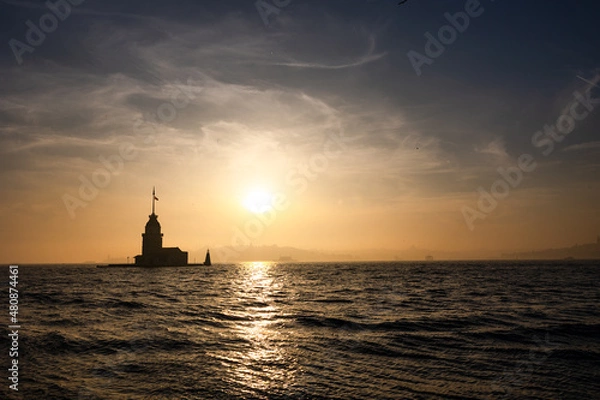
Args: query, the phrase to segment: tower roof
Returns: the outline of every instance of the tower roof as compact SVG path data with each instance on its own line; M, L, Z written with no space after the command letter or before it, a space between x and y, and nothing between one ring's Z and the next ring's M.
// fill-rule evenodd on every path
M160 233L161 229L161 226L159 222L158 223L157 215L153 213L153 214L149 215L149 219L145 226L145 232L148 233Z

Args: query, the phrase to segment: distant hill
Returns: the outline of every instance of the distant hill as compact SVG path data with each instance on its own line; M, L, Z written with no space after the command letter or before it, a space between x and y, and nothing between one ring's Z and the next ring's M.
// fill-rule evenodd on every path
M271 261L294 262L330 261L351 260L352 256L346 254L328 253L315 250L308 250L285 246L270 245L272 246L247 246L240 248L224 247L210 248L213 263L223 263L245 261Z
M597 242L588 244L579 245L575 245L571 247L565 248L548 249L544 250L525 252L508 253L502 254L503 258L518 259L564 259L568 258L579 259L600 259L600 238L598 238Z

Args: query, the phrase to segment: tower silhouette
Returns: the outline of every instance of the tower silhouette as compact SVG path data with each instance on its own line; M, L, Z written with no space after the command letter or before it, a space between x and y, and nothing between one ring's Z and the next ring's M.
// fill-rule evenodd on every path
M142 254L135 257L135 265L154 266L188 265L188 253L180 250L178 247L166 248L162 247L162 241L163 235L161 231L161 226L158 221L158 217L155 212L155 203L158 199L155 193L155 189L153 186L152 197L152 212L149 216L149 219L145 226L145 231L142 235Z

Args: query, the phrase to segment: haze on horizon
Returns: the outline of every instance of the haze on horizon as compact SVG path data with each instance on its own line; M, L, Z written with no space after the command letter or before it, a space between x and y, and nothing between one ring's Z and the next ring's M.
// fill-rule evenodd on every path
M202 255L205 249L239 244L291 246L347 254L416 248L471 254L538 249L594 242L600 231L600 130L600 66L597 4L593 1L540 3L532 0L519 2L463 1L340 1L283 0L269 15L261 14L253 1L158 2L72 1L69 12L34 45L27 42L28 20L39 30L40 18L51 12L43 1L5 1L1 3L2 49L0 53L0 205L0 261L17 263L97 261L140 254L142 228L148 219L152 186L157 186L157 211L164 235L164 244ZM450 24L447 16L468 10L475 14L445 47L415 69L409 54L427 56L428 31L437 39L440 28ZM479 188L498 195L493 201L480 199ZM13 38L30 48L16 55Z

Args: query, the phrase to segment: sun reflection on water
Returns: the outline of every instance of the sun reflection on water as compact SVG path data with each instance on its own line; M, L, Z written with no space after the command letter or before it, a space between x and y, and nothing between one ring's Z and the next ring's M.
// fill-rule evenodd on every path
M277 267L274 263L258 262L241 263L237 279L232 284L234 299L238 300L235 310L231 310L240 319L236 323L234 329L235 335L241 344L224 356L227 360L231 383L239 387L251 388L258 392L274 393L285 390L296 383L297 361L289 351L289 340L276 328L281 321L281 311L276 304L274 294L282 284L273 277L272 270Z

